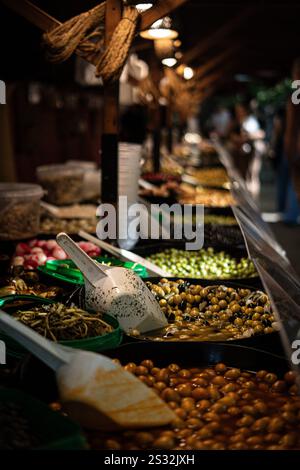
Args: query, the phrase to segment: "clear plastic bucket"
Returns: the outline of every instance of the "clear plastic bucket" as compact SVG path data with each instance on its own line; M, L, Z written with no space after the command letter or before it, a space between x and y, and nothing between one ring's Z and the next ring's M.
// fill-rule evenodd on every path
M100 197L101 185L101 171L97 169L97 165L95 162L91 161L71 160L66 161L66 166L74 168L74 167L84 169L84 178L82 198L86 201L94 199Z
M49 202L56 205L66 205L81 202L83 194L84 171L83 168L64 165L48 165L46 166L41 166L36 168L36 173L38 181L47 192L45 198Z
M41 186L32 184L18 183L0 183L0 240L18 240L32 237L39 233L40 215L40 200L43 196L44 193Z

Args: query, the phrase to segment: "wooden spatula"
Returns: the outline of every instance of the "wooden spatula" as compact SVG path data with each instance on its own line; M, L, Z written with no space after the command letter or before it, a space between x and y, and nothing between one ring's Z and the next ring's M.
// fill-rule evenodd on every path
M139 428L165 425L174 420L175 416L172 410L158 397L156 393L133 375L126 371L122 367L103 355L61 346L46 339L9 315L0 310L0 326L3 331L21 344L56 372L56 377L61 400L71 416L85 428L114 430L120 428Z

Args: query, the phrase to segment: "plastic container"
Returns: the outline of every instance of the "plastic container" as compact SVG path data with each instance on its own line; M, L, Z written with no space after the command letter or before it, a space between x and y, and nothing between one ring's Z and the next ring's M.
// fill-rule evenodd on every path
M55 260L47 261L45 265L37 267L39 271L51 277L71 284L80 285L84 285L84 278L81 272L75 265L72 260L66 259L68 260ZM138 264L131 262L123 262L113 258L98 257L94 259L102 264L102 263L109 264L113 266L122 267L133 270L136 274L145 279L148 276L146 268Z
M21 408L24 417L28 419L32 432L38 437L40 444L34 449L39 450L79 450L88 448L87 442L81 433L80 427L69 419L61 415L57 412L52 411L47 405L26 394L14 389L0 388L0 400L1 404L14 404Z
M78 168L78 167L83 169L85 171L93 171L97 170L97 165L96 163L92 161L79 160L75 160L69 159L71 160L67 160L66 165Z
M73 168L81 168L84 172L84 177L82 195L83 200L91 200L96 198L100 196L101 186L101 171L97 169L97 166L95 162L91 161L71 160L66 161L66 166Z
M94 352L98 352L115 348L121 344L123 336L123 334L118 322L115 318L107 314L103 314L103 320L113 327L113 331L102 336L97 336L89 338L76 340L69 340L59 341L58 343L72 348L85 350ZM24 295L22 296L10 296L0 299L0 307L7 313L12 313L18 310L27 310L40 304L47 304L56 303L53 300ZM20 344L8 336L0 330L0 340L5 341L7 354L16 358L21 358L28 352ZM18 301L20 300L24 301L29 300L26 305L11 306L13 301Z
M64 165L49 165L37 167L36 172L37 178L39 182L47 192L45 199L49 202L58 205L66 205L81 202L83 195L84 173L83 168Z
M33 237L39 233L40 219L40 200L44 194L41 186L32 184L14 183L0 183L0 240L16 240Z

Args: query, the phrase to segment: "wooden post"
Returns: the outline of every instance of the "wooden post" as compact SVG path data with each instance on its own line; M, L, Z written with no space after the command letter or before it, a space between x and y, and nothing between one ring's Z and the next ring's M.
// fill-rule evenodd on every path
M167 147L170 154L172 154L173 150L173 114L171 109L168 109L167 112L168 113L167 120Z
M160 171L160 157L161 137L161 132L160 127L156 126L153 132L153 161L154 173L159 173ZM160 108L158 108L156 112L160 115Z
M153 143L152 154L152 161L153 171L157 174L160 170L160 157L161 135L161 128L160 130L161 122L161 114L160 105L158 104L154 107L149 109L149 118L148 129L151 134Z
M160 104L157 103L150 116L151 123L150 124L150 128L152 132L153 142L153 151L152 155L154 172L156 173L160 172L160 158L161 136L162 113ZM156 57L153 56L150 63L150 67L153 81L158 86L161 79L162 74L159 63Z
M118 143L119 121L119 82L104 86L104 93L103 126L101 164L102 170L102 203L108 203L117 204L118 198ZM122 4L121 0L106 0L105 32L105 43L108 44L115 29L121 18L122 12Z
M172 153L173 149L173 110L172 93L170 90L169 92L168 102L167 107L166 114L167 132L167 147L170 154Z

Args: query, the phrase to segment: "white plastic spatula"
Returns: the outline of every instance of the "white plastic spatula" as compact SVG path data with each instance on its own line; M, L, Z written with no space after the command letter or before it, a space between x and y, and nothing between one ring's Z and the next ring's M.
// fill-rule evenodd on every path
M69 237L64 233L57 234L57 242L67 253L83 274L85 279L85 298L87 307L96 310L107 313L117 318L122 328L128 333L131 329L136 329L142 333L146 332L166 326L168 322L165 316L162 312L158 303L143 281L131 270L119 267L114 267L98 264L93 260Z
M119 428L136 428L158 426L167 424L175 419L175 415L169 407L158 397L156 393L133 375L126 371L122 367L103 355L61 346L53 343L9 315L0 310L0 329L16 340L56 372L56 376L60 397L71 417L77 421L84 427L90 429L104 429L111 430Z
M104 241L97 238L91 235L84 231L79 231L78 235L83 238L87 240L92 242L98 246L102 248L114 256L124 261L128 261L140 264L146 267L149 275L153 276L157 276L166 277L171 276L169 273L163 270L151 262L140 256L130 251L113 246Z

